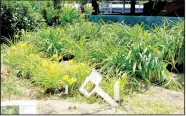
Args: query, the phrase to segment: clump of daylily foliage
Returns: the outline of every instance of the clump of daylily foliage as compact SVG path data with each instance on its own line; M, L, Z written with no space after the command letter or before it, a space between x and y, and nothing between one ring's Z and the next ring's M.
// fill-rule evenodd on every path
M43 51L48 58L54 54L58 54L62 56L66 54L72 54L76 57L74 59L79 62L87 61L97 66L95 68L105 77L109 78L113 78L117 75L118 78L122 78L122 75L126 73L129 75L130 82L135 86L137 85L139 79L141 79L148 83L154 83L159 85L163 85L167 87L173 87L176 89L182 88L180 84L177 84L171 76L171 73L168 71L176 70L176 73L181 73L176 66L179 65L184 64L184 24L182 20L176 22L172 22L165 20L162 22L162 26L154 26L153 28L145 29L145 25L139 25L129 26L122 23L106 23L102 22L98 23L94 23L87 21L77 23L69 24L65 26L59 27L53 27L43 28L35 32L30 32L22 35L22 38L29 43L36 45L39 50ZM170 70L166 70L168 66L172 66ZM180 68L183 74L183 68Z
M42 86L47 89L48 88L65 88L66 84L72 90L70 91L77 89L77 87L79 87L82 82L90 72L91 71L91 67L86 63L77 63L73 61L75 60L71 60L67 63L59 62L59 60L61 57L56 54L55 54L50 58L46 58L41 55L43 54L37 54L37 51L35 47L27 43L21 42L19 43L14 45L10 47L9 52L6 52L6 55L4 55L5 63L6 63L13 67L14 69L19 70L22 72L23 77L27 78L28 77L34 82L37 84Z

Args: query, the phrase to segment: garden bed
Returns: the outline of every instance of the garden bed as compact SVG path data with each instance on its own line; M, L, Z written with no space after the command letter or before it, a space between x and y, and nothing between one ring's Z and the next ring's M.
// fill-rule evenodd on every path
M114 94L114 90L112 89L116 80L120 79L120 87L121 99L124 104L120 107L126 106L130 108L126 111L122 111L119 113L146 113L173 113L181 113L182 107L181 103L176 110L172 107L171 102L175 96L179 96L181 101L183 94L178 92L171 98L172 92L171 90L169 96L163 97L162 101L157 101L158 103L152 106L149 112L145 110L147 105L154 103L153 99L137 104L133 101L140 101L136 95L130 93L136 90L139 91L142 79L144 84L149 86L156 85L179 91L183 91L183 84L175 80L171 75L172 75L166 68L167 64L175 65L177 63L183 63L183 42L184 42L182 29L178 28L182 23L177 23L172 27L167 27L167 29L158 27L156 29L148 30L144 30L138 25L131 27L125 25L115 24L99 24L87 22L83 22L81 25L77 23L73 25L69 25L66 27L59 27L55 28L51 27L33 32L26 33L21 36L22 41L10 44L10 46L3 46L2 59L3 57L3 63L10 67L13 71L17 70L16 77L19 81L10 86L9 87L11 81L3 84L3 94L9 91L10 93L3 98L10 98L10 94L15 95L20 92L13 91L13 94L11 91L26 82L35 89L30 90L34 95L27 92L23 94L28 95L27 99L37 99L45 99L46 95L54 94L54 96L60 93L59 91L55 93L55 91L45 92L53 88L58 91L67 85L69 89L68 95L61 95L71 99L74 98L78 101L90 103L104 103L102 99L97 95L95 94L91 97L86 99L80 94L78 90L81 84L90 73L93 68L95 68L101 73L104 78L100 84L101 88L113 98ZM158 92L152 91L153 96L148 96L149 99L152 98L156 101L160 97ZM66 111L66 113L78 113L78 107L75 111ZM128 106L124 103L128 100L131 101ZM139 110L135 110L138 105L143 108ZM162 90L162 94L166 93L167 90L163 89ZM22 99L21 94L19 98L13 97L13 99ZM126 99L128 95L133 96L127 100ZM117 111L108 110L108 112L112 113ZM161 90L161 89L156 87L155 91ZM169 108L165 112L162 108ZM61 112L55 111L52 113L63 113ZM179 30L175 33L171 30ZM20 87L18 88L23 90L25 88ZM134 107L131 107L130 104L134 104ZM145 97L144 92L141 96ZM55 107L54 103L51 107ZM43 112L44 109L39 109Z
M185 49L184 28L184 20L173 21L165 20L161 21L161 26L155 26L152 28L144 24L137 24L130 26L123 23L106 22L102 21L96 23L90 22L85 19L85 14L78 14L77 11L70 7L64 7L62 11L58 14L61 9L54 9L50 10L50 2L48 2L48 7L41 8L46 12L44 17L46 20L47 25L40 25L40 27L33 29L17 31L12 33L13 35L11 39L4 44L1 44L2 50L1 60L2 59L1 65L7 69L1 71L2 91L1 99L33 99L40 100L41 104L39 113L44 112L42 108L43 99L51 99L57 96L57 99L61 102L51 105L52 101L48 101L50 105L58 110L56 111L47 111L44 113L62 113L55 107L60 107L61 103L68 104L81 102L86 104L84 107L88 104L99 104L106 105L106 103L99 95L95 94L88 98L86 98L79 92L79 88L93 69L97 70L103 78L99 85L108 95L114 98L114 85L116 81L119 81L120 104L119 108L122 113L131 114L136 114L161 113L166 114L183 113L183 106L180 101L183 101L184 79L184 53ZM172 105L173 98L178 98L178 103L175 109ZM147 101L142 102L141 97L148 97ZM3 4L11 6L15 3L14 2ZM183 75L175 78L171 74L176 73L175 75ZM20 6L22 2L21 2L12 7ZM161 94L162 101L157 101ZM89 84L87 88L91 88L92 84ZM72 107L77 110L76 114L80 109ZM149 91L152 95L146 95ZM147 93L142 90L142 88L147 91ZM66 111L66 113L74 113L72 112ZM67 101L73 99L73 102ZM92 107L92 105L88 105L87 107ZM68 94L66 91L68 86ZM31 11L33 6L30 6ZM52 14L55 12L54 17ZM151 86L150 90L147 89ZM86 111L90 113L92 111Z

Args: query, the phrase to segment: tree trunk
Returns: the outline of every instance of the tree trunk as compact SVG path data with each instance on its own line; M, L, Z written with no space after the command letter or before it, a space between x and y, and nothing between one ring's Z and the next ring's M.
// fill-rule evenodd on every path
M92 15L96 15L99 14L99 6L97 2L97 0L92 0L92 5L94 12L93 10Z

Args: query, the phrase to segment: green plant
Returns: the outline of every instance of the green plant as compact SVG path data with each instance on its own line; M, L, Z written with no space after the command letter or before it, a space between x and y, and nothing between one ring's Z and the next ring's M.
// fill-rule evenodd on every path
M19 106L1 106L1 114L19 114Z
M167 64L171 64L173 68L177 70L175 66L176 64L180 64L184 63L183 52L183 50L185 46L184 41L186 40L183 38L184 32L183 25L184 25L182 21L178 21L180 22L173 22L172 25L174 25L173 27L169 28L170 23L169 25L168 23L168 27L164 21L165 25L161 28L156 28L155 30L157 34L156 36L159 38L163 38L162 36L166 37L166 39L161 40L163 44L165 49L164 50L164 60Z
M46 88L62 88L66 86L67 84L70 89L70 93L73 93L73 91L77 91L78 87L80 87L81 84L89 73L91 68L86 64L85 63L71 64L67 66L63 64L59 64L56 62L52 62L46 59L41 59L40 64L39 66L38 64L37 70L40 72L35 72L34 76L32 78L35 82L42 85Z
M85 13L87 14L91 14L93 12L93 8L91 6L85 5Z
M100 84L100 87L108 94L113 98L114 98L114 85L116 81L119 81L120 98L123 98L124 97L126 92L128 91L126 91L127 89L127 85L129 84L128 80L129 82L129 78L125 72L121 77L121 78L118 79L118 75L120 74L118 74L114 77L105 77Z
M33 48L35 47L27 43L21 42L20 42L16 44L11 46L10 49L7 49L7 52L4 53L2 57L3 57L3 62L8 65L17 70L23 71L22 72L22 73L24 77L28 74L30 74L30 66L27 64L26 63L24 67L24 62L28 62L29 63L27 59L30 54L32 54L37 53L37 49Z
M60 14L59 16L59 20L63 26L65 23L71 23L76 20L78 20L79 16L79 15L78 11L70 6L65 6L67 7L63 7L62 12L61 16Z
M27 30L32 30L36 28L36 27L40 27L43 23L41 22L42 18L41 14L37 12L34 12L34 10L32 8L31 2L27 1L2 1L1 4L1 15L2 25L1 25L3 29L1 33L3 35L1 36L6 36L7 38L12 37L18 31L22 29Z
M177 89L182 88L172 78L166 68L169 61L175 67L175 63L184 63L183 56L184 41L183 36L183 22L177 22L172 26L168 26L171 24L167 24L161 27L157 27L149 30L145 30L143 25L135 25L131 27L124 24L112 23L93 23L84 21L86 22L79 22L71 24L67 24L66 26L54 28L54 27L43 29L39 31L26 33L23 37L25 41L34 45L41 48L41 49L49 58L53 54L57 54L61 56L68 54L72 54L76 57L74 59L78 62L82 62L87 61L97 67L98 71L102 73L103 76L110 77L115 77L116 74L119 79L123 74L127 73L129 77L129 81L135 86L137 85L137 79L142 79L149 83L161 84L172 85L176 86ZM178 30L178 34L174 33L174 30Z
M65 32L63 28L59 28L47 27L45 30L45 28L40 30L36 32L25 33L23 36L24 40L25 40L34 45L39 46L39 50L41 50L46 53L47 56L52 56L54 54L60 54L63 50L63 49L65 45L66 47L65 42L67 38L65 38ZM38 34L33 34L36 33Z
M32 46L28 44L23 42L20 42L10 47L8 52L7 52L3 55L4 63L8 64L9 65L13 68L17 70L20 70L23 76L24 77L29 76L29 78L37 84L42 86L45 88L60 88L58 89L65 87L67 84L70 89L71 93L72 93L77 90L80 86L82 82L90 72L92 68L90 67L88 62L80 63L75 63L71 60L69 65L61 64L59 64L58 60L60 57L56 54L55 53L51 59L47 58L42 58L38 55L36 54L37 50Z
M140 97L135 96L135 97L130 98L130 101L128 98L128 102L130 106L130 110L129 113L134 114L173 114L178 110L183 108L181 108L175 109L175 106L167 104L161 100L158 100L155 102L149 99L145 101L146 100L144 100Z
M68 6L64 6L63 4L62 8L55 9L53 6L51 2L47 2L49 3L47 6L46 2L44 2L45 4L41 8L40 12L43 16L46 22L49 26L57 26L61 25L64 26L69 23L72 24L74 22L80 22L84 21L85 17L84 15L79 13L76 9L69 5Z
M20 86L16 84L18 83L13 83L13 81L6 81L8 82L3 82L1 86L2 86L1 90L2 94L2 99L6 99L11 100L13 96L17 96L22 94L21 93L17 88Z

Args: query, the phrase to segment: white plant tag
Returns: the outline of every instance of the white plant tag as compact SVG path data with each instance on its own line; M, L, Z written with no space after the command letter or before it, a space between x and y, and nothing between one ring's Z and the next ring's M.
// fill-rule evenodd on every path
M28 100L22 101L18 100L15 100L11 101L5 101L3 102L2 100L1 107L1 114L36 114L36 108L37 110L36 103L35 101L28 101L30 100L26 101Z
M121 101L120 100L119 85L119 80L117 80L114 85L114 100L117 102Z
M106 101L112 106L117 106L118 104L107 94L99 87L99 83L101 82L102 78L102 77L97 71L93 69L91 73L85 80L79 90L81 93L87 97L90 97L94 92L98 94ZM91 86L91 88L87 87L87 86ZM88 90L86 89L88 88Z
M63 94L68 94L68 85L66 85L65 88L65 93Z

